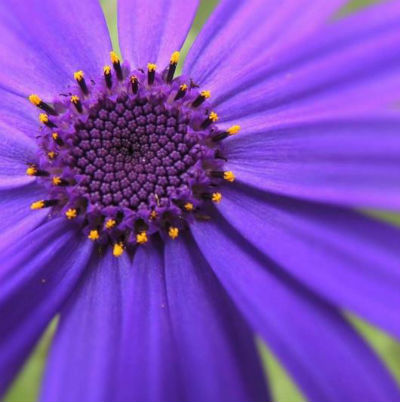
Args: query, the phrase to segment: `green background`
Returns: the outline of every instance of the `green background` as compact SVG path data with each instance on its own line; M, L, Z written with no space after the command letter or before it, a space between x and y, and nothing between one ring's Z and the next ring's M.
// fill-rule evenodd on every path
M6 396L3 402L26 402L35 401L38 395L40 382L47 353L56 324L55 319L49 327ZM307 400L301 394L271 353L259 339L257 341L265 368L268 373L268 379L275 401L282 402L299 402ZM350 320L383 359L400 384L400 344L384 333L351 315L347 315ZM197 34L216 4L218 0L203 0L202 4L182 52L183 58ZM115 0L101 0L112 36L114 49L119 51L116 27ZM350 13L358 8L375 2L375 0L356 0L351 2L343 9L343 13ZM373 213L379 217L400 225L400 217L382 213Z

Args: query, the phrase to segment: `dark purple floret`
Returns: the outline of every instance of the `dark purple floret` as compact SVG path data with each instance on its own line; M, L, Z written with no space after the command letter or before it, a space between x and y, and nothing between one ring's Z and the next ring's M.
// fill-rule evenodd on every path
M158 232L167 234L174 240L192 219L203 215L208 202L220 202L222 197L217 188L223 180L234 181L234 173L224 171L221 144L220 140L237 132L239 127L235 126L225 131L219 130L215 124L218 118L208 101L210 91L199 91L191 81L181 77L173 79L179 54L174 52L169 67L159 74L154 64L149 64L147 70L131 70L127 64L121 64L117 56L112 52L111 56L114 72L110 66L104 67L103 76L98 82L87 83L81 70L75 73L77 84L64 99L58 99L51 104L44 103L36 94L30 97L31 102L48 113L40 115L40 120L44 125L39 139L42 153L38 166L30 165L27 174L38 176L49 191L49 198L32 204L32 210L52 206L54 213L62 213L69 219L79 221L89 238L103 245L114 243L114 255L119 256L127 246L146 243L149 235Z

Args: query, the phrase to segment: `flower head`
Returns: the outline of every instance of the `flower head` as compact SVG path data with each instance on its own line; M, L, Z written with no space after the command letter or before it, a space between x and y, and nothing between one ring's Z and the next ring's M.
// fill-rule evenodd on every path
M399 390L387 371L342 314L349 310L399 337L399 230L361 214L361 208L399 208L400 120L396 109L388 110L400 93L398 37L400 10L398 1L380 5L350 16L335 18L344 1L222 0L200 32L184 62L180 51L196 12L197 0L118 1L120 54L112 50L108 32L98 0L41 0L39 12L36 0L6 0L0 3L0 46L5 57L0 70L0 104L5 111L0 120L0 216L2 223L0 286L0 393L5 391L52 317L60 316L48 361L40 401L94 401L271 400L254 341L255 334L272 349L309 401L399 400ZM179 63L183 63L183 74L177 74Z

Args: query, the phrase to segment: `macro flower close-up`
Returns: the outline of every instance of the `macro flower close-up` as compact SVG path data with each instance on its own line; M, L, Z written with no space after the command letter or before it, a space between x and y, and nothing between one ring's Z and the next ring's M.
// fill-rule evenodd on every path
M400 230L394 219L400 210L400 0L383 1L350 10L346 0L216 0L195 35L193 29L207 1L187 0L116 0L114 35L106 11L108 0L1 0L0 5L0 262L0 397L5 397L49 326L54 327L38 396L40 402L245 402L278 400L264 357L267 347L308 402L400 402L399 376L354 324L359 318L393 339L400 339Z

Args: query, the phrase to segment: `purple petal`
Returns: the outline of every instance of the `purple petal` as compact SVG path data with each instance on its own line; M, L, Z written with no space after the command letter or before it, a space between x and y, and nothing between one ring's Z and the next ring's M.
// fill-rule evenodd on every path
M75 232L64 219L55 219L24 237L8 248L7 252L1 254L2 265L0 273L0 314L2 318L0 324L0 395L4 392L9 383L13 378L50 320L53 318L61 304L72 290L85 266L91 251L91 245L86 242L82 244L80 238L75 236Z
M122 53L124 57L133 62L136 67L146 67L149 62L158 64L161 69L168 65L171 54L175 51L180 50L185 40L195 15L198 4L198 0L154 0L150 2L144 2L140 0L118 0L118 20L120 44Z
M54 338L50 355L46 368L44 381L40 401L117 401L118 388L117 373L121 357L120 343L123 336L123 323L124 303L128 302L124 292L131 282L133 272L128 258L115 259L109 251L106 255L96 254L88 265L86 272L66 305L61 309L59 324ZM121 386L130 388L132 384L121 381Z
M245 187L224 190L224 203L220 209L225 218L252 244L264 254L268 256L302 282L343 310L351 310L400 338L400 321L397 316L400 306L400 274L399 270L400 250L398 246L400 241L400 230L351 211L325 205L301 201L257 192Z
M220 217L214 216L209 223L199 223L192 225L192 231L196 241L208 262L255 331L262 336L298 384L310 401L333 401L337 402L346 401L380 401L384 402L398 400L400 396L399 390L383 365L364 342L334 308L324 302L296 282L256 250L248 246L245 239L241 237Z
M181 400L182 386L179 381L179 376L176 359L177 347L172 331L166 291L164 264L161 244L155 243L137 249L132 266L133 279L131 288L127 295L126 314L127 320L123 336L120 342L123 352L122 371L118 397L113 398L122 401L176 401Z
M362 207L373 207L398 209L400 205L399 181L400 173L400 138L398 134L399 117L375 118L370 117L359 121L351 119L310 124L295 124L262 132L255 128L253 134L250 129L248 135L242 135L227 142L226 153L229 168L235 172L239 181L260 189L303 198Z
M187 72L195 76L201 75L199 82L214 91L214 106L223 120L229 121L253 114L262 113L268 117L278 113L285 117L285 112L291 116L297 112L297 116L304 116L304 110L296 110L307 108L307 114L315 114L314 109L331 109L330 113L342 113L344 109L366 109L394 101L400 89L400 76L399 72L400 60L399 53L394 51L400 44L400 34L398 28L400 21L400 7L397 1L387 4L377 5L363 12L327 25L304 37L300 35L301 43L291 43L289 47L282 43L266 46L264 52L257 48L255 61L246 63L242 57L228 47L233 59L231 64L224 59L219 65L208 65L213 58L210 54L200 58L193 54L194 71L188 66ZM235 30L234 24L230 31L229 26L223 31L223 35ZM260 35L260 45L264 44ZM252 47L243 45L246 50ZM322 7L326 6L326 2L322 2ZM283 31L286 37L286 25Z
M165 270L168 305L171 317L171 324L175 337L178 341L177 351L180 371L185 392L180 399L190 401L253 401L270 400L266 391L264 377L254 343L254 337L219 283L189 236L177 241L168 241L165 250Z
M108 53L111 48L111 44L103 13L98 0L67 0L63 1L45 0L7 0L0 3L0 35L2 39L0 45L0 53L6 56L2 58L0 73L0 85L24 96L34 93L38 93L45 98L51 99L66 89L68 83L73 82L73 73L78 70L83 69L89 78L97 79L102 70L103 65L108 61Z
M0 250L6 250L10 245L19 244L21 238L32 230L48 217L48 211L44 210L31 211L30 206L33 202L44 199L44 192L42 188L33 183L26 185L22 185L17 188L0 190L0 219L1 223L0 242Z
M333 0L328 3L322 0L317 0L310 2L306 0L288 1L283 2L279 0L258 0L246 1L226 0L221 3L200 33L190 51L185 63L185 72L192 76L196 82L213 90L219 90L223 88L220 81L231 84L221 72L244 70L244 66L251 66L258 58L263 60L271 53L271 49L277 48L282 50L290 46L294 47L325 23L345 1L341 0Z
M18 143L25 139L30 145L35 138L39 130L39 122L38 118L40 111L30 103L27 97L22 97L3 89L0 89L0 108L3 112L0 124L0 132L4 133L4 137L8 136L8 142L17 139ZM15 138L16 136L21 138Z

